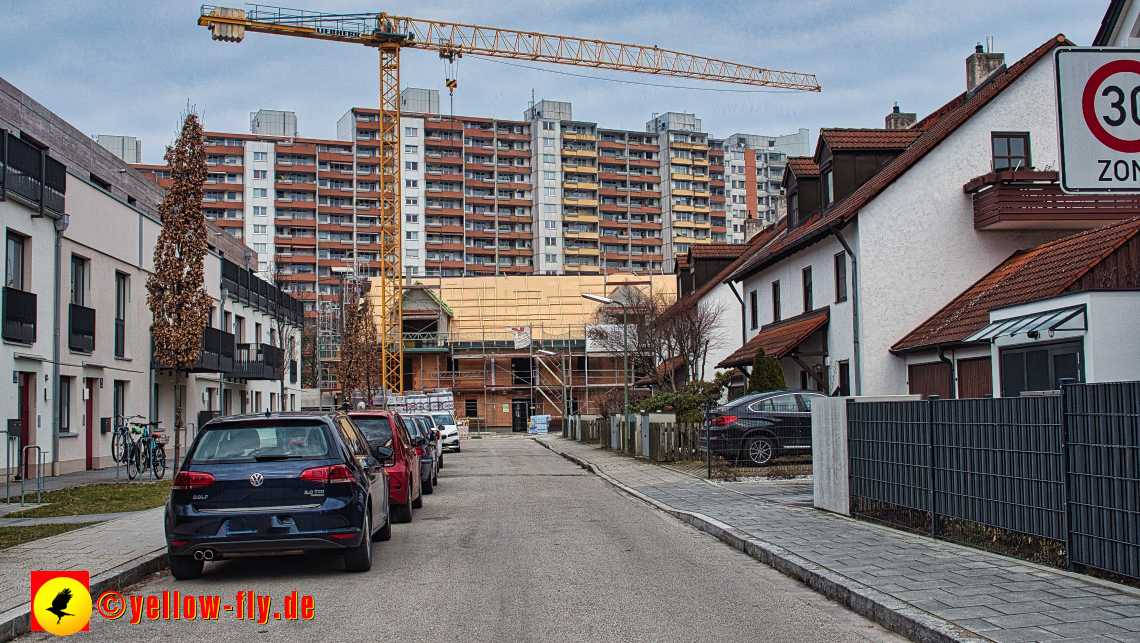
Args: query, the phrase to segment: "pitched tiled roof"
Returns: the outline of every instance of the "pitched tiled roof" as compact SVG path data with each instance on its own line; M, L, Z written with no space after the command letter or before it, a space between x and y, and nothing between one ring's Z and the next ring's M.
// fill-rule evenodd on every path
M788 157L786 160L786 167L797 176L814 176L819 175L820 171L818 164L810 157Z
M684 308L696 304L701 298L723 282L725 277L734 271L753 254L759 250L778 233L778 226L769 226L758 233L746 244L740 246L743 250L739 257L725 268L712 279L708 280L702 287L675 302L670 308ZM686 255L679 255L679 259ZM690 246L691 249L696 246Z
M833 150L870 149L905 149L920 136L922 132L909 129L894 130L880 129L859 129L821 128L819 137Z
M1083 232L1024 251L1017 252L892 347L891 351L907 351L943 344L960 342L989 323L989 310L1024 303L1061 294L1066 289L1140 230L1140 217L1126 221Z
M950 104L959 103L931 123L909 147L853 192L827 211L817 213L790 233L786 229L787 217L784 221L782 233L725 279L737 281L788 255L829 235L831 227L841 227L855 217L860 209L873 199L1012 83L1058 46L1074 46L1062 34L1043 44L980 88L966 101L961 95L952 100Z
M686 254L676 255L676 268L679 270L684 269L688 269L690 266L689 256Z
M661 364L654 369L660 375L667 375L684 365L684 358L678 357ZM652 385L655 381L652 376L647 375L633 382L634 386Z
M752 365L758 348L763 347L766 355L779 359L786 356L813 333L826 325L829 319L830 306L763 327L760 332L741 347L717 364L717 368L725 368Z
M736 258L746 250L747 246L743 244L721 243L710 243L708 244L694 244L690 246L689 252L691 259L702 258L714 259L717 258Z

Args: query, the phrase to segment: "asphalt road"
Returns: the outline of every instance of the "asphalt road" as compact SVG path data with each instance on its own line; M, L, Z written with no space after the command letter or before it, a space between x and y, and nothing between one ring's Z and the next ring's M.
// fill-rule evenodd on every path
M208 564L201 580L178 582L164 574L130 590L137 595L160 595L165 590L188 595L221 595L221 605L234 605L237 592L244 590L272 598L266 624L237 619L233 612L222 612L218 620L146 620L131 624L131 611L114 622L94 614L90 632L73 635L72 640L130 641L338 641L527 642L692 641L835 642L904 640L712 538L610 487L605 482L523 437L465 440L462 454L447 454L436 493L428 497L410 525L395 525L392 541L378 544L371 573L347 574L338 555L246 558ZM312 620L274 620L286 595L293 591L315 598ZM49 640L50 634L32 634L22 640Z

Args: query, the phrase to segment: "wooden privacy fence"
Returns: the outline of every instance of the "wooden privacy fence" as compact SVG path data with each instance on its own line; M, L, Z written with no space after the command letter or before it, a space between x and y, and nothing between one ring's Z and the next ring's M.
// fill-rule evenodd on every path
M703 432L703 426L699 423L656 423L650 422L648 431L649 443L649 459L659 462L667 462L697 460L704 458L701 443Z

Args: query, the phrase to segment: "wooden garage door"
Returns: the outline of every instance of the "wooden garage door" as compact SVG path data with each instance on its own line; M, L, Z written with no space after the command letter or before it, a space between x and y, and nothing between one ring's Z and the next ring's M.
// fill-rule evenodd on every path
M963 399L972 398L983 398L993 393L991 358L987 357L957 360L959 397Z
M951 370L949 365L943 362L935 362L933 363L911 365L908 369L909 390L910 394L918 394L924 396L937 395L942 399L950 399L952 390L951 383Z

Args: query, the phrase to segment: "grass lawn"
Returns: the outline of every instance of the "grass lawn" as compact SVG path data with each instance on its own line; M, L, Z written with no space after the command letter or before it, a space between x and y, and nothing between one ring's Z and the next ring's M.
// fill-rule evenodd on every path
M47 492L43 493L43 502L52 504L45 506L7 514L4 518L27 518L101 514L144 510L164 505L169 495L172 484L170 480L148 483L95 484ZM25 529L24 526L12 529Z
M89 523L85 524L54 524L31 526L22 526L0 527L0 550L6 549L24 543L60 534L96 523Z

